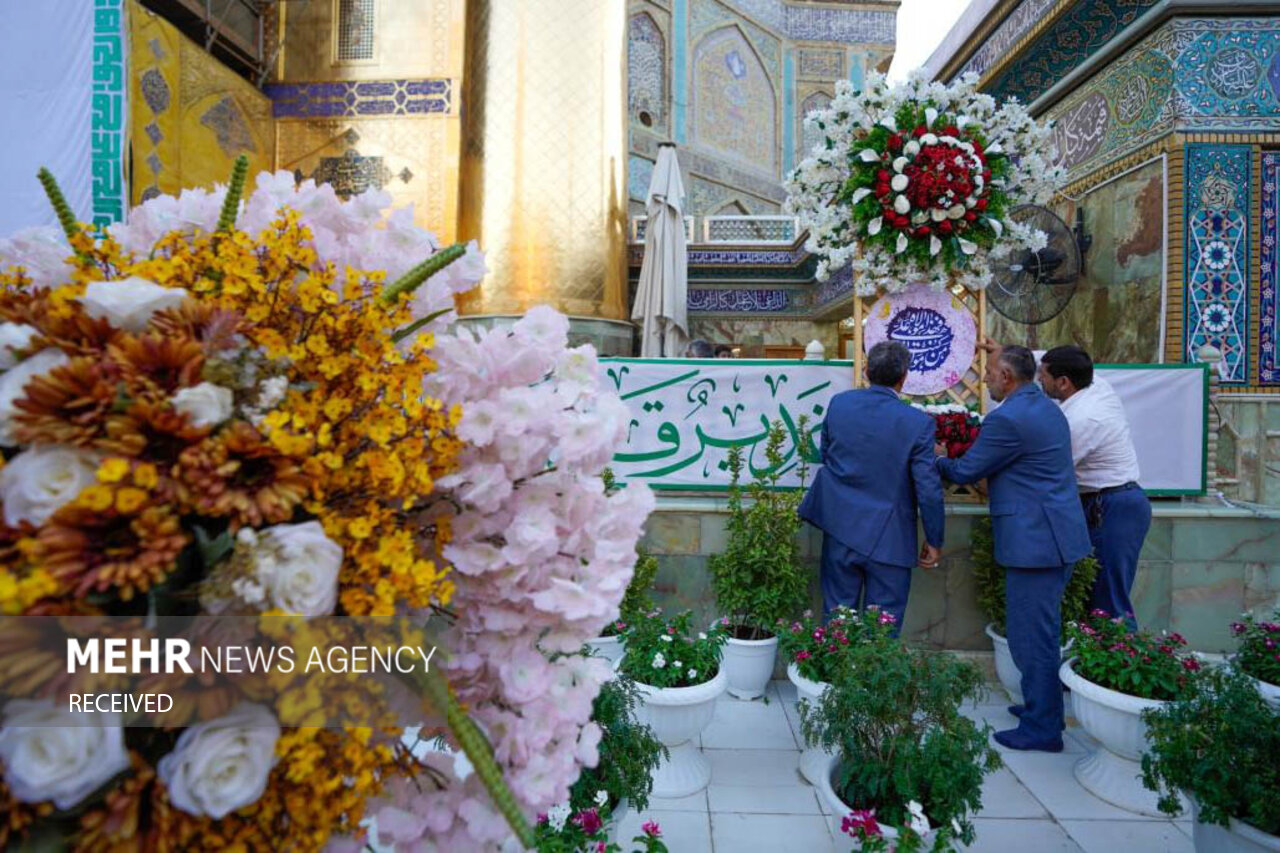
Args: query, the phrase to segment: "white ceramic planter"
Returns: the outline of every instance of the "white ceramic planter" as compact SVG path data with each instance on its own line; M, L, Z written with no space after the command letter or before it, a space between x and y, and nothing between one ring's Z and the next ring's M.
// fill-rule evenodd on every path
M800 760L800 770L803 776L811 785L820 786L823 773L827 772L833 754L819 746L806 746ZM811 707L816 707L822 695L830 685L825 682L812 681L801 675L795 663L790 663L787 668L788 679L796 686L799 699L807 701Z
M1074 713L1082 728L1099 742L1099 748L1076 763L1074 772L1077 780L1084 788L1103 800L1126 810L1157 817L1164 816L1158 807L1158 795L1144 787L1141 778L1141 757L1148 747L1146 726L1139 715L1145 710L1165 706L1163 701L1140 698L1102 687L1077 675L1069 659L1060 668L1060 679L1072 692Z
M622 636L614 636L600 636L587 642L588 646L599 656L608 660L611 666L621 659L626 651Z
M1201 823L1198 818L1198 810L1193 800L1193 839L1196 853L1263 853L1263 851L1280 851L1280 837L1269 835L1248 824L1232 819L1228 827Z
M861 846L843 833L842 820L853 810L836 795L832 781L833 776L837 769L839 756L833 755L828 757L818 780L815 784L833 835L838 839L837 848L841 849L845 839L854 844L853 849L859 850ZM932 848L936 834L935 830L924 835L922 850L928 850ZM898 830L882 825L883 836L891 842L898 838Z
M612 812L610 818L610 823L607 832L608 839L612 842L618 842L618 835L620 827L630 812L629 799L623 798Z
M669 757L660 764L653 776L653 796L663 798L684 797L702 790L708 785L711 775L710 763L694 741L712 720L716 701L729 685L723 664L714 679L702 684L683 688L659 688L637 682L644 702L638 712L639 721L650 726L656 737L669 749Z
M1014 704L1025 704L1020 685L1021 674L1014 662L1006 638L995 630L994 623L988 623L985 628L985 632L993 642L995 667L998 679Z
M1007 638L996 631L993 623L988 623L984 630L993 643L995 667L998 679L1013 703L1019 705L1025 704L1025 700L1021 690L1021 674L1013 659L1008 643ZM1064 657L1069 647L1064 645L1061 650Z
M722 665L728 680L728 692L737 699L750 700L761 697L773 675L779 639L775 636L762 640L742 640L729 638L723 648Z
M1269 704L1274 707L1280 708L1280 686L1275 685L1253 677L1253 681L1258 691Z

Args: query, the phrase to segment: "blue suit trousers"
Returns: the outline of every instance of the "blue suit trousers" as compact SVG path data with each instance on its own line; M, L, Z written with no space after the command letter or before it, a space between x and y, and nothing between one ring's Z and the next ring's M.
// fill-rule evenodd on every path
M1021 674L1021 686L1026 707L1017 730L1035 742L1047 742L1059 739L1064 723L1064 704L1058 672L1061 664L1061 601L1073 566L1059 566L1045 569L1024 569L1006 568L1006 630L1011 655Z
M1144 491L1136 486L1084 498L1085 513L1090 522L1089 535L1100 567L1090 597L1090 609L1101 609L1113 617L1122 617L1129 621L1131 627L1136 628L1131 592L1135 580L1141 550L1152 520L1151 504Z
M895 616L894 637L900 632L909 594L911 571L909 567L893 566L873 561L861 556L830 535L824 535L820 571L820 580L823 597L824 618L829 616L832 610L841 605L856 609L874 605Z

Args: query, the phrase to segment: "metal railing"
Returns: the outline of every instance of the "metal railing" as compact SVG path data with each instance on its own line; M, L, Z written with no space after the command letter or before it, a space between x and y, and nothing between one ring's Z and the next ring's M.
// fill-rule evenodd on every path
M688 243L731 245L758 245L789 246L794 244L799 237L800 229L796 217L774 215L719 215L699 217L701 228L695 228L695 216L685 216L686 238ZM630 221L630 238L632 243L642 243L645 239L648 216L635 216Z
M632 243L642 243L646 238L648 216L635 216L630 220L630 237ZM684 219L687 243L695 243L694 216L686 216Z
M792 245L798 236L799 225L795 217L771 215L724 215L703 217L703 242L710 244L753 244Z

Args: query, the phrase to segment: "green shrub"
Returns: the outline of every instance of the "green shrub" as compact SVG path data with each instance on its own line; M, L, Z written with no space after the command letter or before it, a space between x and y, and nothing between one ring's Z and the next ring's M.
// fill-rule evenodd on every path
M1069 635L1074 642L1071 653L1074 659L1073 668L1077 675L1095 684L1119 692L1145 699L1170 700L1185 696L1202 668L1199 660L1184 651L1187 641L1178 633L1156 635L1146 631L1132 631L1122 617L1110 617L1105 611L1096 610L1083 620L1070 626Z
M1199 821L1226 826L1232 817L1271 835L1280 835L1280 711L1269 706L1246 675L1231 667L1213 667L1196 680L1190 696L1144 713L1151 750L1143 757L1143 779L1147 787L1160 793L1160 809L1175 816L1181 809L1176 792L1183 791L1198 803Z
M979 608L1001 636L1006 636L1005 569L997 564L994 555L994 540L990 516L975 519L971 532L971 560ZM1091 593L1099 568L1097 560L1091 556L1077 562L1065 589L1061 609L1062 643L1066 642L1068 624L1082 621L1087 616Z
M1236 661L1241 670L1254 678L1272 685L1280 686L1280 608L1273 613L1271 621L1259 621L1251 614L1246 614L1241 621L1231 623L1232 635L1240 638Z
M609 807L614 809L624 797L637 812L644 812L648 807L652 784L652 775L667 752L649 727L639 722L635 713L642 699L634 682L624 677L617 677L603 685L594 702L592 718L602 729L602 737L598 747L599 759L596 767L585 769L571 788L570 803L575 812L598 805L598 791L607 791Z
M739 639L761 639L771 636L771 630L779 619L789 620L804 609L809 597L809 577L800 559L797 537L803 523L797 512L804 493L803 485L807 472L806 453L797 451L809 443L805 417L800 419L797 446L785 456L781 449L789 436L781 421L775 421L768 433L765 449L767 468L751 470L755 479L745 489L751 500L749 507L744 505L744 491L740 484L744 463L742 446L733 446L727 456L731 474L727 545L724 552L710 556L708 564L717 605L722 615L728 618L732 635ZM787 462L794 453L801 480L801 489L780 489L777 482L790 467Z
M619 619L602 629L602 636L613 636L624 630L626 626L653 610L654 606L651 595L653 585L659 566L657 558L638 544L636 548L637 557L632 576L620 605ZM611 469L607 468L601 474L606 494L611 494L619 488L616 478Z
M899 641L884 639L851 646L817 707L801 707L802 729L807 741L837 752L841 757L833 783L837 794L853 811L874 809L878 823L902 829L911 825L910 804L918 804L939 833L935 849L944 849L952 838L969 845L975 835L969 816L980 809L983 777L1000 766L1000 758L988 743L989 725L978 725L960 713L962 702L980 697L985 691L984 677L975 666L947 654L915 651Z

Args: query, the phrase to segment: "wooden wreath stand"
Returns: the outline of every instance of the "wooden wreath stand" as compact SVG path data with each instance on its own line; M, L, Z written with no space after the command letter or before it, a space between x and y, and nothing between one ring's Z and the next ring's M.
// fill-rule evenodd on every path
M978 347L970 365L958 382L938 396L966 406L975 406L981 413L986 414L987 398L984 378L988 354ZM853 303L853 351L854 387L863 387L867 385L865 370L864 325L875 303L883 293L870 296L855 295ZM987 302L985 291L973 292L956 282L948 288L955 304L968 310L974 319L978 343L987 337ZM956 502L978 503L986 501L973 487L948 484L947 499ZM923 398L908 398L918 400Z

